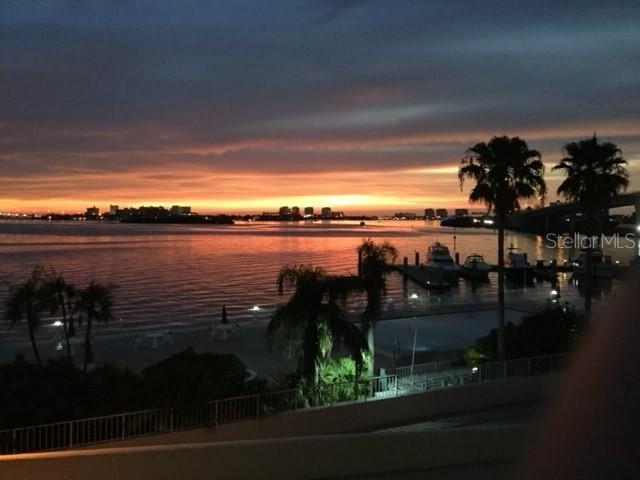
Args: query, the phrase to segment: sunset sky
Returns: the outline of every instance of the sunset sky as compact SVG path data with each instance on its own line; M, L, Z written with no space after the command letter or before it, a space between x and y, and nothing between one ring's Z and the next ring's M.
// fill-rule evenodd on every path
M520 135L551 165L561 157L563 143L594 134L619 144L630 164L632 191L640 188L640 1L367 1L361 0L237 1L57 1L2 0L0 18L0 210L79 211L90 205L186 204L201 212L257 212L277 209L280 205L331 206L349 213L419 211L427 207L467 206L466 190L461 193L455 172L466 147L495 135ZM557 187L557 178L548 174L550 189Z

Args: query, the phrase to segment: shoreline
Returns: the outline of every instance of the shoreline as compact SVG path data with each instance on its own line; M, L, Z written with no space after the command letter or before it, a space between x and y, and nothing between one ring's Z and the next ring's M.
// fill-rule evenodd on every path
M265 334L269 319L229 323L233 333L227 339L213 338L210 331L220 325L220 321L193 324L174 328L165 326L142 329L123 329L119 331L100 331L99 326L93 338L96 365L108 363L138 371L149 365L191 347L198 353L234 354L250 369L273 384L278 384L286 374L295 370L296 362L279 356L268 349ZM399 359L407 356L410 341L402 337L402 347L394 354L390 354L389 343L394 339L383 333L390 328L399 332L407 330L409 325L417 325L421 330L422 340L434 334L443 344L435 347L419 348L415 354L422 362L429 358L450 358L453 354L458 355L467 345L456 344L454 332L442 339L443 324L455 328L464 328L469 337L469 329L464 325L475 325L476 333L487 334L482 325L492 326L496 304L478 304L453 307L449 305L427 312L396 312L391 316L383 316L377 324L379 328L376 344L376 363L385 369L393 368ZM11 363L18 354L23 354L28 361L32 361L33 353L28 336L0 339L0 363ZM64 338L50 329L48 335L36 334L36 340L41 354L45 362L52 357L57 342L64 342ZM76 354L75 364L81 367L83 355L83 333L82 329L74 338ZM506 307L515 318L520 318L540 306L528 308L520 303ZM171 336L171 344L166 344L162 341L155 347L150 345L151 338L160 339L163 333ZM66 350L62 349L57 358L64 358ZM434 328L440 332L440 337L434 332Z

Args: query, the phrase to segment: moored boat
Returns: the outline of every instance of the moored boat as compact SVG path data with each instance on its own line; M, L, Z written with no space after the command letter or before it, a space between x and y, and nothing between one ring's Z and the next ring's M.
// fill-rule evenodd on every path
M460 267L456 264L450 254L447 246L439 242L436 242L428 247L426 265L425 263L425 268L437 272L442 278L452 282L457 282Z
M533 283L535 275L535 270L533 266L528 263L526 253L518 252L516 247L510 246L505 267L505 276L511 281L516 283L529 284Z
M477 280L486 279L491 269L490 265L486 263L482 255L474 253L468 256L465 261L460 270L460 275L468 279Z

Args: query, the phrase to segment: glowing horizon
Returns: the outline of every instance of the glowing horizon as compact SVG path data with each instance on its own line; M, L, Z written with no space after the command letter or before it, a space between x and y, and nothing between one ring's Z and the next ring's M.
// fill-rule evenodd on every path
M468 188L461 193L455 172L468 147L497 135L520 136L541 153L548 167L560 160L564 143L593 135L618 144L629 162L632 191L640 177L640 123L637 116L640 44L639 5L620 1L615 9L596 4L584 5L579 22L573 10L546 0L532 6L503 1L493 9L468 0L437 8L420 1L398 7L379 2L257 2L246 9L217 4L154 2L154 15L134 1L61 6L45 0L37 13L21 2L8 3L1 19L5 40L0 63L2 113L0 128L0 211L40 212L82 211L89 206L189 205L203 213L255 213L276 210L283 205L327 207L353 214L464 207L484 208L467 202ZM547 171L551 202L559 178Z

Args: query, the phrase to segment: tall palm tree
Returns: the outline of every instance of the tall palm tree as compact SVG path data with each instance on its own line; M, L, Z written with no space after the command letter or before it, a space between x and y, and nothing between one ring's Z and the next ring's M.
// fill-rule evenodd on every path
M385 274L389 271L390 264L394 262L398 255L397 249L388 241L378 244L370 239L365 239L358 248L359 272L367 298L367 303L363 316L366 337L369 351L368 376L374 376L375 356L375 323L379 320L382 309L382 301L387 289Z
M91 339L91 331L94 320L105 323L112 319L113 295L114 286L110 285L104 285L92 280L88 286L79 292L78 303L78 308L84 312L86 316L85 345L85 349L84 370L86 371L89 363L94 361Z
M276 342L276 337L283 333L288 336L288 343L293 342L297 339L301 340L299 355L299 369L308 386L316 386L318 382L317 374L319 362L328 357L333 347L342 344L356 364L357 377L362 367L363 355L367 350L366 342L359 329L346 319L345 313L336 300L342 295L339 291L346 283L327 274L324 269L307 265L287 265L282 268L277 278L278 292L283 295L285 288L294 288L293 292L288 302L276 310L267 328L267 340L272 348Z
M628 188L629 180L629 175L626 168L627 162L622 156L622 152L615 144L607 142L600 143L595 134L590 138L565 144L564 150L566 155L552 170L562 172L566 177L557 190L558 194L566 199L579 205L585 218L586 232L591 238L595 232L594 227L601 213L606 210L610 199ZM591 310L592 280L592 247L585 250L585 276L584 280L585 302L585 314L589 317Z
M519 137L494 137L487 143L481 142L468 149L461 163L458 173L461 189L466 178L475 182L468 199L473 203L482 202L495 214L497 221L498 235L498 357L503 360L505 354L504 335L505 315L504 270L504 233L507 215L520 207L519 200L536 197L543 199L546 192L546 185L543 178L544 166L541 160L541 155L537 150L529 149L527 143Z
M10 323L11 327L23 320L26 320L30 340L36 361L40 364L42 363L35 338L35 332L39 329L41 322L41 315L47 309L48 303L43 291L43 275L44 271L42 267L36 267L29 278L21 285L11 287L10 293L6 302L5 317Z
M70 338L75 336L76 332L75 323L75 315L78 309L78 298L79 292L75 285L67 283L65 287L65 294L64 296L66 300L66 310L68 317L68 335Z
M66 346L67 354L67 358L70 362L72 357L69 339L69 320L72 316L73 310L71 306L75 301L76 292L75 287L71 284L67 283L63 275L52 269L46 275L43 287L45 294L50 304L50 309L51 313L55 313L60 312L62 316L63 330Z

